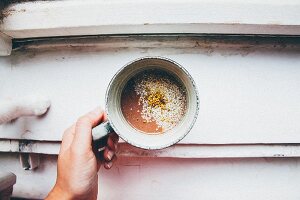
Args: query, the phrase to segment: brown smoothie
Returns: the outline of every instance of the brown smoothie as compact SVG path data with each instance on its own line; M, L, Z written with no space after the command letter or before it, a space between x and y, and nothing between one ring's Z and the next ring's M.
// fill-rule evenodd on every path
M122 93L121 100L121 109L123 114L125 118L130 124L132 126L142 132L150 134L157 134L162 132L162 128L157 125L155 121L148 122L142 118L141 113L142 109L142 105L139 101L140 96L135 92L134 87L134 81L130 80L125 87Z
M186 106L186 90L177 80L165 71L155 70L148 70L138 74L129 80L122 92L121 99L121 108L123 115L129 124L136 129L144 133L151 134L159 134L171 129L178 124L185 114Z

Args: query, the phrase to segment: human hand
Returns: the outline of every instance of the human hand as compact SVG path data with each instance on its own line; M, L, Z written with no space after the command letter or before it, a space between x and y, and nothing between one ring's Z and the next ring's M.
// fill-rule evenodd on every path
M57 179L54 187L48 195L47 200L56 199L97 199L98 189L98 177L97 173L102 163L106 169L111 169L113 162L116 158L115 153L117 149L118 136L114 133L110 134L108 137L104 152L98 152L98 148L97 144L92 144L92 128L96 126L100 123L106 120L106 114L99 108L98 108L79 118L77 122L65 131L63 137L59 155L58 158ZM104 159L100 159L99 155L104 157Z

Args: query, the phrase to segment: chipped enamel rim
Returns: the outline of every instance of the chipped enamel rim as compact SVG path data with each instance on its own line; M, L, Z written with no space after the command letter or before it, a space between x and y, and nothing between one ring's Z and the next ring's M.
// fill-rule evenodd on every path
M142 57L134 60L128 63L118 70L113 77L110 82L105 96L105 108L107 115L109 123L112 128L123 140L132 145L143 149L161 149L166 148L172 145L177 143L181 140L189 133L193 126L197 118L199 111L199 104L200 104L198 91L194 81L193 79L186 69L176 62L168 58L158 56L154 57L152 56L148 56L146 57ZM109 112L109 103L112 86L118 81L117 79L120 73L135 63L148 59L151 60L159 60L173 64L177 68L188 78L192 86L192 89L196 97L195 111L193 119L189 124L176 139L173 140L164 144L156 145L149 145L141 144L132 140L128 138L128 134L132 134L126 132L122 133L117 127L114 120ZM166 133L160 134L159 135L167 134L168 130ZM134 128L132 128L133 132ZM142 134L144 133L139 133ZM143 134L146 135L148 134Z

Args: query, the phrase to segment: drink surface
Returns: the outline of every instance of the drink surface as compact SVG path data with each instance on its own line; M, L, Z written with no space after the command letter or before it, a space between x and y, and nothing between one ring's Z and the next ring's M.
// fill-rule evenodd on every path
M186 91L182 84L172 76L165 72L160 70L147 70L136 75L130 79L123 90L121 98L121 107L123 115L129 124L141 132L149 134L159 134L168 131L177 125L185 115L187 101L186 98Z

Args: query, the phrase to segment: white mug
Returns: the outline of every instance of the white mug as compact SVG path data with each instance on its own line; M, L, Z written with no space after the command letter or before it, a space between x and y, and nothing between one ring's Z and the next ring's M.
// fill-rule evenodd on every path
M170 59L161 57L142 57L129 63L120 69L114 76L110 82L106 94L105 108L108 117L108 121L101 124L93 129L92 132L93 140L95 141L105 137L110 132L114 131L125 141L131 144L131 145L145 149L160 149L168 147L178 142L188 134L192 128L197 118L199 107L199 99L197 89L194 81L190 74L179 64ZM157 69L162 70L174 77L182 83L186 89L187 99L186 113L179 123L175 127L160 134L145 134L132 127L127 121L123 115L121 108L121 94L128 81L134 76L139 73L150 69Z

